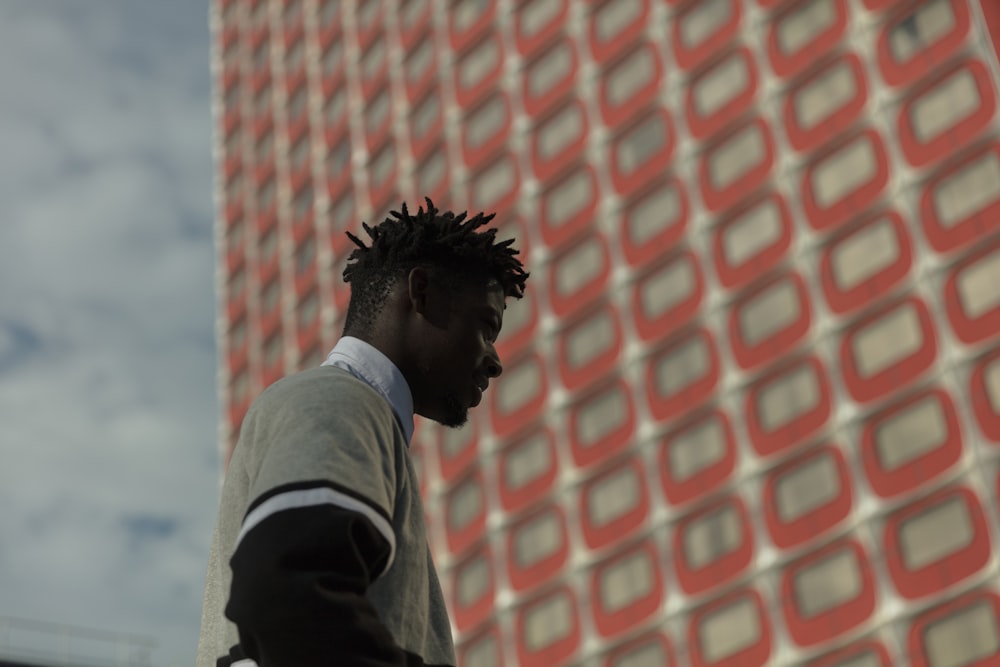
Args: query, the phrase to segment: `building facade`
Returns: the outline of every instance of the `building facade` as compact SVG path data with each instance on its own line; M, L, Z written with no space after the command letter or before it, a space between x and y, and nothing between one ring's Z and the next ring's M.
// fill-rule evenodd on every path
M421 471L434 552L447 591L462 666L986 665L1000 662L1000 500L1000 122L997 115L999 9L985 0L213 0L221 423L220 446L227 457L251 399L277 377L320 363L340 332L348 296L341 278L350 231L426 194L445 208L497 211L502 234L516 236L533 277L526 298L510 305L499 347L507 370L467 428L454 432L421 422L412 448Z

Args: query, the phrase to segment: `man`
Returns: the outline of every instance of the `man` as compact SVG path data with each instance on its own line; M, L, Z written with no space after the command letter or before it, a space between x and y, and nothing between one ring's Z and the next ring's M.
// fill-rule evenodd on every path
M348 233L355 246L343 275L352 290L343 335L323 365L282 379L263 392L247 413L226 476L210 557L197 667L258 665L262 667L456 665L449 621L428 546L418 482L408 452L415 414L455 428L466 422L469 409L479 404L489 382L503 370L493 345L501 329L506 297L522 297L527 275L510 240L496 243L496 229L481 229L493 216L440 213L429 200L413 217L405 207L373 228L364 223L371 245Z

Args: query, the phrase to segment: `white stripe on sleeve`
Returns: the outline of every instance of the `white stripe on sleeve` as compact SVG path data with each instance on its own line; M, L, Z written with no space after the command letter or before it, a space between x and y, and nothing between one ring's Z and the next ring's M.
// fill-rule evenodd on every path
M243 537L259 523L274 514L284 510L310 507L328 504L359 513L369 519L390 545L390 553L385 568L378 576L384 574L391 566L394 560L396 545L395 535L389 522L378 512L369 505L348 495L327 487L290 491L278 494L266 500L249 513L244 520L234 548L238 547Z

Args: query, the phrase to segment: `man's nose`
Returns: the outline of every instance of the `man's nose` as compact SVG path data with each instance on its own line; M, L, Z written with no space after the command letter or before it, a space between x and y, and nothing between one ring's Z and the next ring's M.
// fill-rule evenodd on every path
M486 361L486 372L489 378L495 378L501 375L503 371L502 365L495 351L492 350Z

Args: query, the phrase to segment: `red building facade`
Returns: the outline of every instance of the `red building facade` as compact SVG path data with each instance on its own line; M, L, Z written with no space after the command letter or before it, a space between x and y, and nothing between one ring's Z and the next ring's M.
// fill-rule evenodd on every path
M998 121L997 4L983 0L213 0L220 380L224 408L219 439L227 456L249 403L263 387L285 374L320 363L339 335L349 294L340 278L349 244L343 232L427 195L446 208L496 211L501 233L516 236L533 277L526 299L510 305L499 347L507 370L467 428L454 432L421 422L415 440L435 555L447 591L462 665L695 665L1000 665L1000 588L996 585L1000 468L1000 129Z

